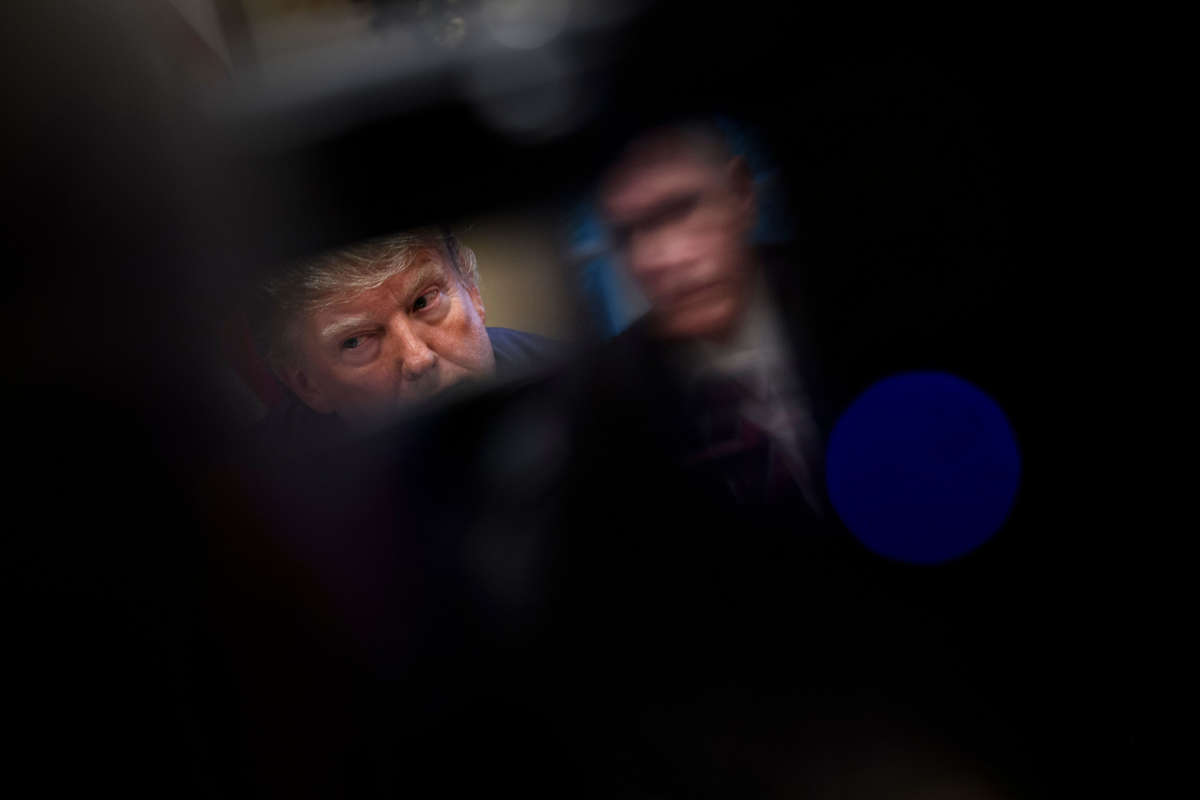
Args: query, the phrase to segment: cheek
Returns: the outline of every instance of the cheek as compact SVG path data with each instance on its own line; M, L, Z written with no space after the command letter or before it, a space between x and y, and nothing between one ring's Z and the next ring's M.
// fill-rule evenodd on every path
M747 253L740 240L734 237L714 237L704 260L706 270L711 278L723 281L739 280L748 270Z
M472 373L490 372L494 364L494 358L489 338L482 320L472 310L456 317L453 325L440 327L437 333L436 344L433 348L446 363L446 367L457 367L461 371Z
M494 358L490 340L487 335L486 329L481 323L473 328L470 338L464 342L464 356L467 363L463 363L463 366L476 373L490 373L494 366Z

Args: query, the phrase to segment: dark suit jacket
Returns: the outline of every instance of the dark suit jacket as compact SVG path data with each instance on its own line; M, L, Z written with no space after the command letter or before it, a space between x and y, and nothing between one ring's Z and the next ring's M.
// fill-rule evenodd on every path
M612 451L619 441L637 447L639 463L656 457L664 460L658 467L679 472L688 453L697 450L698 423L673 344L655 338L648 318L643 318L592 354L578 368L581 386L577 391L578 434L583 442L593 441L601 457L610 454L619 459L628 459L632 453ZM810 405L809 410L824 441L848 399L848 386L854 385L845 369L840 372L828 369L828 351L837 338L828 329L804 266L788 252L773 250L762 252L762 262L773 304L781 322L792 372L802 383ZM697 468L690 477L701 482L714 477ZM812 454L819 465L820 452ZM713 486L702 492L717 491Z
M818 517L797 494L748 505L730 494L713 468L688 464L685 457L695 446L697 430L670 345L657 340L645 319L577 362L561 390L569 412L568 455L561 469L547 558L554 566L544 602L551 610L553 651L565 674L588 675L593 681L571 713L589 720L598 753L618 742L635 750L690 752L698 782L730 776L705 759L706 738L761 724L759 713L738 701L718 712L701 699L716 687L733 687L751 697L772 697L797 720L825 702L848 714L842 700L911 686L907 665L895 663L893 655L912 643L912 616L890 588L887 567L860 547L827 504ZM822 293L800 259L781 252L763 253L764 270L788 338L793 365L813 403L812 412L825 438L853 392L867 381L841 359L838 322L822 311ZM734 797L748 788L734 783L712 793ZM648 741L645 731L659 725L660 742Z

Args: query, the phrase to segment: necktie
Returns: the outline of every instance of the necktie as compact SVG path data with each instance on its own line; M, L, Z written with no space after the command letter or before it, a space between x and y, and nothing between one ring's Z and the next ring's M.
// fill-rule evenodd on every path
M805 437L801 436L801 416L775 398L773 403L754 391L756 376L722 376L699 381L693 392L691 413L696 424L699 441L687 460L689 465L710 471L720 478L737 502L768 502L802 496L813 506L810 471L804 462ZM770 430L761 422L770 414L777 415ZM780 434L792 435L792 447Z

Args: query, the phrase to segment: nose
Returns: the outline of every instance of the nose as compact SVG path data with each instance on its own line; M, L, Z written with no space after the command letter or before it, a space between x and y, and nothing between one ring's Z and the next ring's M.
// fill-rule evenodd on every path
M419 330L406 319L401 319L392 324L392 332L396 342L396 351L395 356L405 381L417 381L436 367L438 360L437 354L430 348Z
M679 268L689 260L689 244L685 236L670 231L658 230L644 230L633 233L629 245L629 260L631 270L644 282L657 287L672 283L676 279Z

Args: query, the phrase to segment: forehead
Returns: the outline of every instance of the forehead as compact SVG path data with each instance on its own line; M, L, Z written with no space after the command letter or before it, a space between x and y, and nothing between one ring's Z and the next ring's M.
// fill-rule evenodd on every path
M628 160L619 165L602 191L601 203L609 215L618 219L631 216L672 198L695 192L720 181L722 171L719 165L684 149L674 153L660 152Z
M351 314L361 313L407 303L409 294L423 288L426 281L443 280L453 277L454 271L441 254L431 251L422 253L416 257L409 267L388 277L376 286L364 289L349 285L341 292L334 292L321 307L308 316L318 321Z

